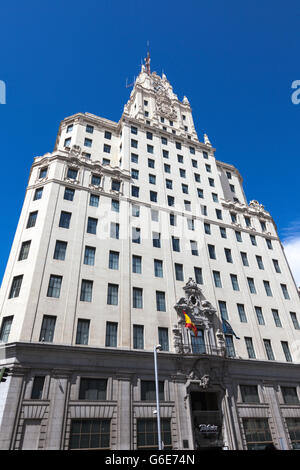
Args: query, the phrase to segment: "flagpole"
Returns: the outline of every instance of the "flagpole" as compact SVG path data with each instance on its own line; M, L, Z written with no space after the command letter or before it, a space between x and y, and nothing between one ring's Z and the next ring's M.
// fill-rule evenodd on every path
M159 394L158 378L157 361L157 351L162 349L160 344L154 347L154 359L155 377L156 397L156 404L157 422L158 442L158 446L159 450L162 450L161 430L160 421L160 415Z

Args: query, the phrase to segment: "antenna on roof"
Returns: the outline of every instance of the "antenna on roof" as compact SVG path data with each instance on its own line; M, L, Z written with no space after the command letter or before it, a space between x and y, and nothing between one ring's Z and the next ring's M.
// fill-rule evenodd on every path
M149 45L149 41L147 41L147 57L143 60L145 60L145 64L146 72L149 76L151 72L150 71L150 60L151 62L150 56Z

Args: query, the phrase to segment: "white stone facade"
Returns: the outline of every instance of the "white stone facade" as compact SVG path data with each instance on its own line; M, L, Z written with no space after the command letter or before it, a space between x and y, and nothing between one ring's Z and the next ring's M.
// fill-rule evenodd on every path
M153 347L164 339L164 350L159 355L160 380L164 381L164 394L161 404L162 418L166 419L171 446L176 449L212 446L234 449L251 447L243 419L266 418L273 442L279 448L292 448L289 417L294 419L293 426L300 429L299 378L300 347L299 296L271 215L256 201L247 202L239 172L231 165L216 160L207 134L201 143L195 129L190 105L186 97L179 101L165 75L149 74L143 66L120 121L116 123L87 113L71 116L62 121L53 152L34 159L22 211L1 288L0 305L1 362L11 367L12 375L0 388L3 403L0 409L0 447L4 449L30 448L65 449L76 447L72 419L102 419L109 427L109 439L98 446L113 449L143 449L139 428L142 419L152 419L156 401L141 396L141 381L153 381ZM199 391L203 394L215 394L218 404L218 437L198 439L195 427L199 410L195 408ZM81 378L106 380L105 399L79 399ZM205 341L195 345L184 323L182 304L187 310ZM248 403L241 393L241 385L256 386L259 401ZM181 304L188 279L196 277L197 284L187 303ZM44 377L38 400L32 397L33 377ZM235 333L222 331L222 317L226 318ZM132 232L139 228L140 243L134 243ZM296 394L287 404L282 392ZM195 293L199 308L189 302ZM107 323L113 324L109 336ZM201 410L199 419L205 419Z

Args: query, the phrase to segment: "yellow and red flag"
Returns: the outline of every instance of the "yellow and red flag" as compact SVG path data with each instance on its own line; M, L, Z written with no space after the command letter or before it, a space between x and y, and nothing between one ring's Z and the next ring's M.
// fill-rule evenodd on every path
M198 331L196 325L192 322L191 318L187 315L185 311L183 311L185 318L185 327L193 330L195 336L197 337Z

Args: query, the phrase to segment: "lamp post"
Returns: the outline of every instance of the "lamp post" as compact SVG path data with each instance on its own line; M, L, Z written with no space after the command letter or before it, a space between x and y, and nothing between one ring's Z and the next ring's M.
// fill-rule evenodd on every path
M160 423L160 416L159 395L159 386L158 379L157 358L157 351L161 350L161 346L160 344L154 347L154 359L155 377L156 397L156 404L157 422L158 442L158 446L159 450L162 450L161 430Z

